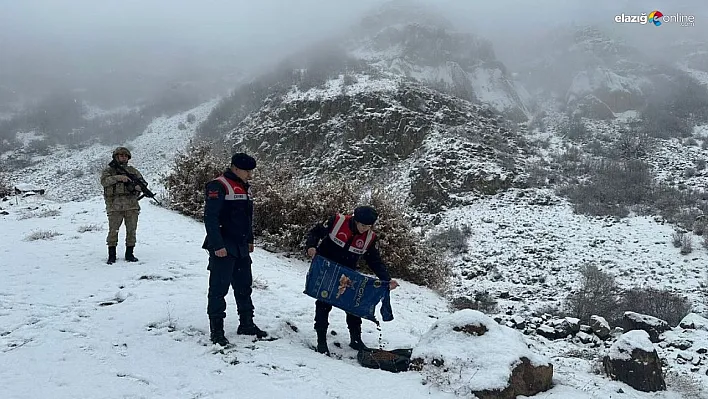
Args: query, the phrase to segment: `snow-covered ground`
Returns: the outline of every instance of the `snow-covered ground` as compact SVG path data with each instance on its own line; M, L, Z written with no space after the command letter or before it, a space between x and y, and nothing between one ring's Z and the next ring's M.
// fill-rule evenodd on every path
M244 397L265 398L357 398L373 395L385 397L454 397L448 388L426 383L423 374L413 371L398 374L362 368L355 359L355 352L348 348L344 313L336 309L330 316L331 328L339 334L330 337L333 358L313 352L315 336L312 326L314 311L313 300L302 293L308 263L256 249L253 255L255 322L278 340L254 342L250 337L237 336L234 298L229 297L226 332L235 347L222 353L208 342L208 322L205 314L207 282L206 255L200 246L205 231L200 223L145 202L141 215L136 252L140 262L105 265L106 222L102 198L96 197L80 202L56 203L36 196L1 203L10 215L0 216L0 338L0 374L2 398L222 398ZM550 359L554 366L554 388L537 397L565 399L592 398L684 398L670 384L668 392L646 394L593 373L594 360L566 355L572 345L539 339L529 343L531 350ZM416 347L423 336L426 351L431 351L431 326L451 313L445 301L432 291L405 282L391 294L396 320L382 325L383 348ZM379 338L374 323L364 322L364 341L376 346ZM31 236L55 235L51 238L31 240ZM462 354L469 349L461 342L458 349Z
M617 221L612 218L596 218L575 214L570 204L557 198L551 191L541 191L534 195L521 191L509 191L494 198L450 211L439 225L439 229L468 226L471 232L469 243L470 249L456 273L452 290L460 294L468 294L475 291L508 292L513 299L505 304L518 311L524 308L537 309L552 306L562 307L563 293L573 288L578 281L580 266L592 264L615 276L619 284L625 288L636 287L651 287L675 291L690 298L697 312L706 311L701 289L705 284L708 253L701 245L702 238L691 234L695 250L687 255L681 255L672 243L673 226L655 221L649 217L632 217Z

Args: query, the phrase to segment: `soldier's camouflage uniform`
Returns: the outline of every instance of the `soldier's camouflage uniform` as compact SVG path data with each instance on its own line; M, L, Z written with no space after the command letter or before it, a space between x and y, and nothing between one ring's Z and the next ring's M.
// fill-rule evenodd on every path
M140 188L130 183L126 183L119 181L120 172L115 168L108 166L103 171L101 177L101 181L104 191L104 197L109 224L109 230L107 238L107 246L112 247L117 246L118 241L119 230L124 220L126 227L126 247L134 247L136 243L136 233L140 208L139 202ZM142 178L140 172L132 166L128 165L122 165L128 172ZM118 148L114 155L118 153Z

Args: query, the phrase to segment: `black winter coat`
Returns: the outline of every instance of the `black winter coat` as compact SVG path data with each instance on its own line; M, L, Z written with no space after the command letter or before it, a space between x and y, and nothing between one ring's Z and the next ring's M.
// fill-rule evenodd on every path
M335 216L331 216L325 223L320 223L314 226L309 232L306 243L306 248L317 248L318 254L332 261L354 270L358 268L357 263L362 256L368 265L380 280L389 281L391 278L385 265L381 259L377 246L377 238L372 242L368 249L363 255L359 255L348 250L351 242L347 243L344 247L340 247L329 238L329 233L333 230L334 224ZM349 221L351 231L356 232L355 220L351 219Z
M249 256L249 244L253 244L253 230L252 226L253 216L253 201L249 190L250 185L242 180L229 170L222 173L227 179L235 181L243 188L244 192L248 193L247 199L239 200L226 200L227 190L219 180L213 180L206 184L205 196L204 221L207 235L202 247L212 252L225 247L228 254L235 257L244 258Z

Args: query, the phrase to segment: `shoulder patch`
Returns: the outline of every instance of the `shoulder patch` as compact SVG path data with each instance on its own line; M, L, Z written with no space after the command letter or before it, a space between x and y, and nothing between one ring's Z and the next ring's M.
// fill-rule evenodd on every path
M219 197L219 191L217 190L208 190L207 193L207 198L210 199L218 199Z

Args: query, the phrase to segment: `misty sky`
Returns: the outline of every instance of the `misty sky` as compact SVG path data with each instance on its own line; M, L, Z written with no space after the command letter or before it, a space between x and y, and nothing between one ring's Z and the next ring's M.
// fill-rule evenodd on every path
M118 82L139 72L146 82L168 81L172 77L233 73L282 58L287 54L316 40L332 35L348 25L355 23L360 15L385 0L144 0L0 0L0 78L0 89L9 85L36 84L40 82L94 82L113 75ZM635 39L647 39L647 46L670 36L669 29L651 31L647 26L612 26L614 14L648 12L655 8L664 11L696 14L698 28L671 33L680 37L684 35L699 38L708 26L707 2L692 0L657 1L653 0L584 1L538 0L532 2L516 0L421 0L438 8L460 28L480 34L492 40L499 54L503 54L505 42L518 44L518 40L561 24L603 24Z

